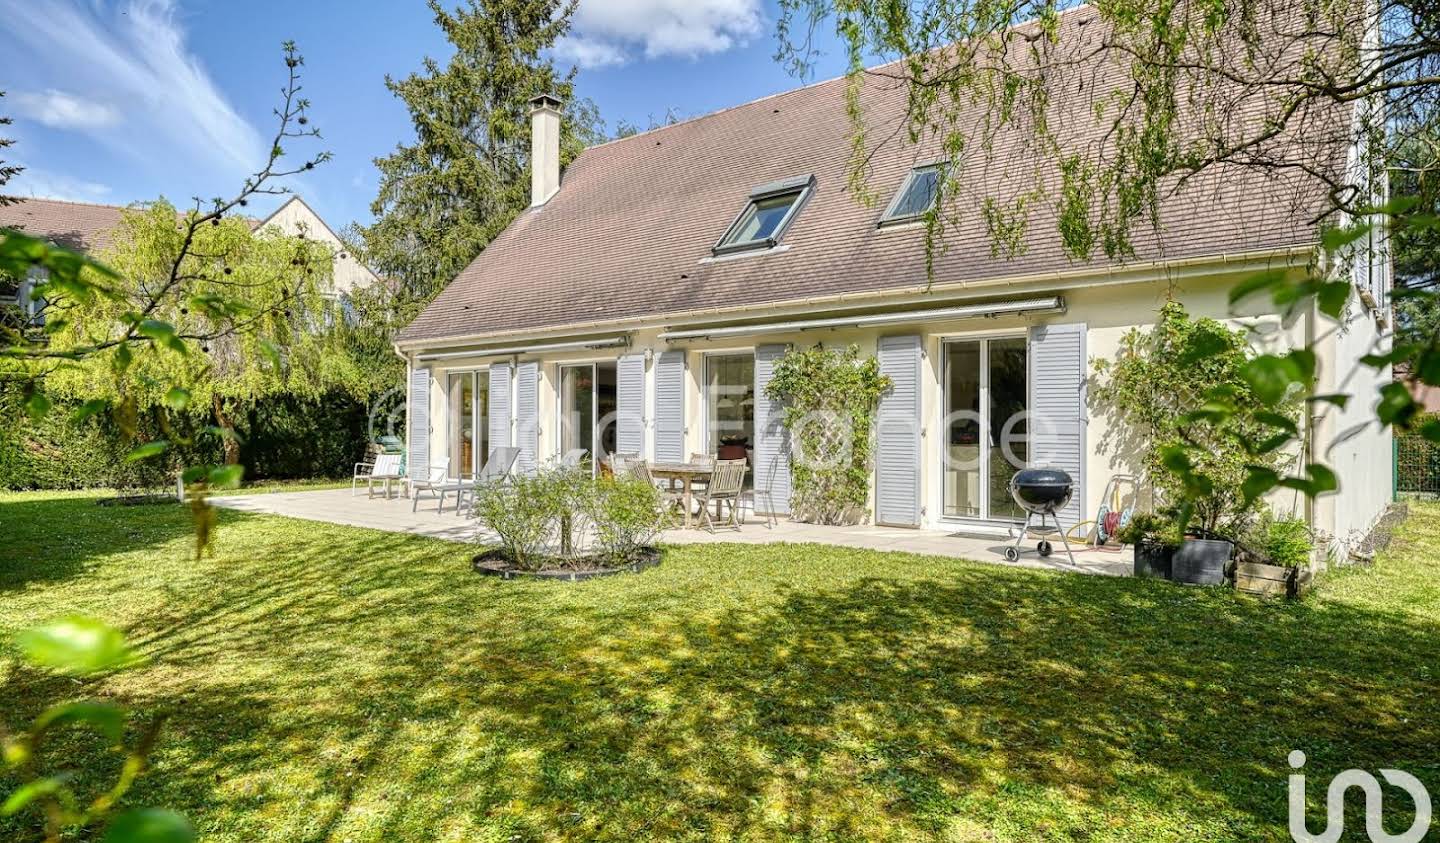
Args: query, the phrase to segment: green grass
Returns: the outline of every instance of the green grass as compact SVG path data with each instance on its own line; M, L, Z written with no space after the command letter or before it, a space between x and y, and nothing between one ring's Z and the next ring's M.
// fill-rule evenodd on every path
M1304 604L1271 603L1164 583L1057 574L909 555L799 545L676 547L650 572L580 584L499 582L467 571L467 547L426 539L225 511L214 558L191 560L189 522L179 507L101 508L83 495L0 495L0 635L69 611L93 614L122 626L150 659L148 666L83 685L29 671L0 649L0 721L13 727L55 700L99 694L169 718L153 769L130 800L184 811L210 841L485 841L583 839L938 839L983 841L1286 840L1286 753L1299 747L1309 755L1312 828L1317 828L1325 780L1345 767L1409 769L1440 794L1440 528L1440 507L1422 504L1374 569L1336 573ZM114 768L104 749L77 735L63 749L92 768ZM0 839L27 839L34 817L0 821Z

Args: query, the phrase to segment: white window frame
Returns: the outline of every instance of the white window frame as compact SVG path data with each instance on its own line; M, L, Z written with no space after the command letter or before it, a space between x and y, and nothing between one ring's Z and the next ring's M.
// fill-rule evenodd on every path
M937 439L940 448L939 475L940 482L939 513L941 522L956 524L1020 524L1024 519L1000 518L994 517L991 510L989 474L990 468L991 447L988 436L990 408L990 370L989 363L990 343L995 340L1020 339L1025 342L1027 358L1030 353L1028 331L981 332L973 335L958 334L940 337L940 382L937 430L941 431ZM949 427L944 423L949 410L950 358L947 352L947 344L974 342L979 344L980 416L979 423L980 435L980 515L951 515L948 511L948 502L945 497L946 471L944 464L949 445ZM1027 383L1027 412L1029 407Z

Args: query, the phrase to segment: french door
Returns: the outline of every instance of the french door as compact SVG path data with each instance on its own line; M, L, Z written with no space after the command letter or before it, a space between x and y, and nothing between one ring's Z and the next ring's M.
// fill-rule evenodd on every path
M597 363L571 364L561 365L559 369L560 398L559 405L559 454L576 449L583 449L592 459L592 468L602 458L614 451L616 445L617 379L617 367L613 361Z
M1027 422L1027 342L1025 336L946 341L943 346L944 435L943 442L943 513L946 518L989 520L1022 520L1025 513L1013 502L1008 489L1010 478L1028 459Z
M449 459L449 474L464 479L472 478L479 471L488 455L488 380L483 373L471 372L449 373L447 388L448 422L447 452Z

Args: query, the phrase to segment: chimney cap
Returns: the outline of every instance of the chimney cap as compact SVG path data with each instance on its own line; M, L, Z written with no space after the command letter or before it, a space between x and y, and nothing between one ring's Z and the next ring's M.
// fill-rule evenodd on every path
M532 111L548 108L552 109L559 110L563 107L564 101L556 95L552 93L542 93L532 97L529 101L532 107Z

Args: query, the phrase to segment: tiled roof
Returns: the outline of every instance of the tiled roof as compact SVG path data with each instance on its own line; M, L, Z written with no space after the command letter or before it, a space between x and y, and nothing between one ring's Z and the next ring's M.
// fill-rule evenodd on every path
M838 78L591 148L569 166L559 192L541 209L524 211L398 338L403 343L560 329L567 325L629 319L660 321L668 314L923 286L928 282L924 228L877 229L879 215L912 166L939 157L937 142L909 145L896 136L875 154L867 183L880 197L877 207L864 206L846 189L852 125L845 109L845 80ZM1143 220L1134 227L1137 260L1173 260L1302 246L1315 240L1313 220L1324 194L1307 183L1240 166L1210 169L1161 203L1158 232ZM1018 128L996 140L1000 155L961 164L960 182L977 185L957 225L948 227L932 279L945 285L1082 268L1065 255L1053 217L1037 213L1019 256L996 256L978 200L1035 185L1036 169L1023 154L1030 133ZM767 254L713 260L710 250L757 185L813 173L816 189L783 238L783 248ZM1073 140L1102 142L1093 110L1097 99L1125 82L1125 67L1086 67L1075 96L1056 102L1050 120ZM871 74L860 95L872 142L903 128L908 96L902 84ZM1083 11L1067 15L1061 38L1092 39ZM1336 147L1331 165L1343 160L1343 147Z
M26 233L78 251L92 252L109 246L115 228L119 225L124 208L120 206L64 201L52 199L30 198L0 207L0 227L21 229Z
M104 249L112 243L114 233L120 224L125 206L109 205L42 198L24 198L8 205L0 206L0 228L14 228L64 247L89 253ZM249 217L251 228L257 228L263 222Z

